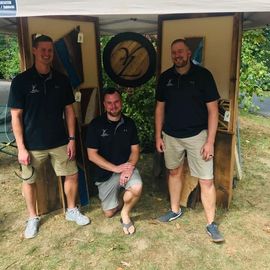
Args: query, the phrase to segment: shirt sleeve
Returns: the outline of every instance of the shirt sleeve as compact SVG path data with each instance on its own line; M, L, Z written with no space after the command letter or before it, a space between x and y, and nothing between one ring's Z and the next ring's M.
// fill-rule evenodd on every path
M66 91L65 98L64 105L69 105L74 103L75 101L75 100L72 87L69 79L67 78L69 77L65 77L65 86L64 86Z
M210 71L206 70L206 72L204 75L204 99L205 103L211 102L219 99L220 97L219 93L218 92L216 84L214 79L213 76Z
M87 128L86 145L87 148L99 149L99 145L100 146L97 134L97 128L93 119L88 126Z
M155 97L157 101L164 102L165 100L163 88L164 90L164 87L163 79L162 75L161 75L158 80L157 86L156 89L156 95Z
M15 77L12 81L10 88L9 96L8 101L8 107L12 108L23 109L24 109L25 105L25 97L24 92L21 86L22 85L23 85L17 77Z

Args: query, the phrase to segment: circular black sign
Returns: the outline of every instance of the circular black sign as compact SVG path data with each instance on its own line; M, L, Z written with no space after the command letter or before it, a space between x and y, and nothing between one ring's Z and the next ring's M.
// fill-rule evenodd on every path
M150 41L142 35L137 33L129 32L125 32L119 34L115 36L109 41L104 49L103 56L103 64L106 72L111 79L116 83L122 86L131 87L136 87L141 85L148 81L155 73L156 63L156 53L154 48Z

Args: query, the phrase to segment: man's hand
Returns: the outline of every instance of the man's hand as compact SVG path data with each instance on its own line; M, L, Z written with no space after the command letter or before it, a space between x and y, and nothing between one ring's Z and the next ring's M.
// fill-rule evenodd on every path
M76 149L75 140L70 140L68 144L67 145L67 151L68 159L70 160L74 160L76 155Z
M120 186L124 186L129 180L132 174L134 169L129 169L127 170L126 170L121 173L119 182Z
M18 152L18 160L20 164L25 165L29 165L31 161L30 159L30 155L28 151L25 149L19 149Z
M156 138L156 148L159 153L160 153L164 152L165 148L165 146L164 142L162 138L158 138L157 140Z
M122 187L123 186L127 183L131 176L134 170L135 166L128 162L125 163L117 166L116 167L114 171L116 173L120 173L120 178L119 183Z
M204 160L207 161L213 158L214 156L214 144L212 143L206 142L203 146L200 152Z
M134 167L135 169L134 165L130 164L132 163L127 162L122 164L121 164L117 166L115 166L115 168L113 172L118 173L122 173L124 171L132 170L133 173Z

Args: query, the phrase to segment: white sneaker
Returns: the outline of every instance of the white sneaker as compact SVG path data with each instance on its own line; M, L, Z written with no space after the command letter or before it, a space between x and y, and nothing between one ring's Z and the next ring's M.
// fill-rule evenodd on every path
M24 233L24 238L29 239L33 238L37 235L39 227L40 219L40 217L36 216L37 217L29 218L27 221L26 227Z
M66 220L70 221L74 221L79 225L86 225L90 223L91 222L89 218L86 216L81 214L78 208L77 207L72 209L67 209L65 216Z

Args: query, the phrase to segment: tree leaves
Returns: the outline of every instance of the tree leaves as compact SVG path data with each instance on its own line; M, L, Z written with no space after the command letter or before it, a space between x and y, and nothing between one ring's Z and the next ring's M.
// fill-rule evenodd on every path
M259 97L263 97L265 91L270 89L270 82L269 78L270 74L270 28L268 27L263 29L255 29L244 32L242 40L241 62L240 75L240 81L239 85L240 91L239 101L242 107L246 110L254 110L259 109L253 105L253 96L256 95Z
M19 66L20 68L19 59L19 51L17 39L16 35L2 34L0 32L0 79L10 80L11 79L16 75L20 72Z

